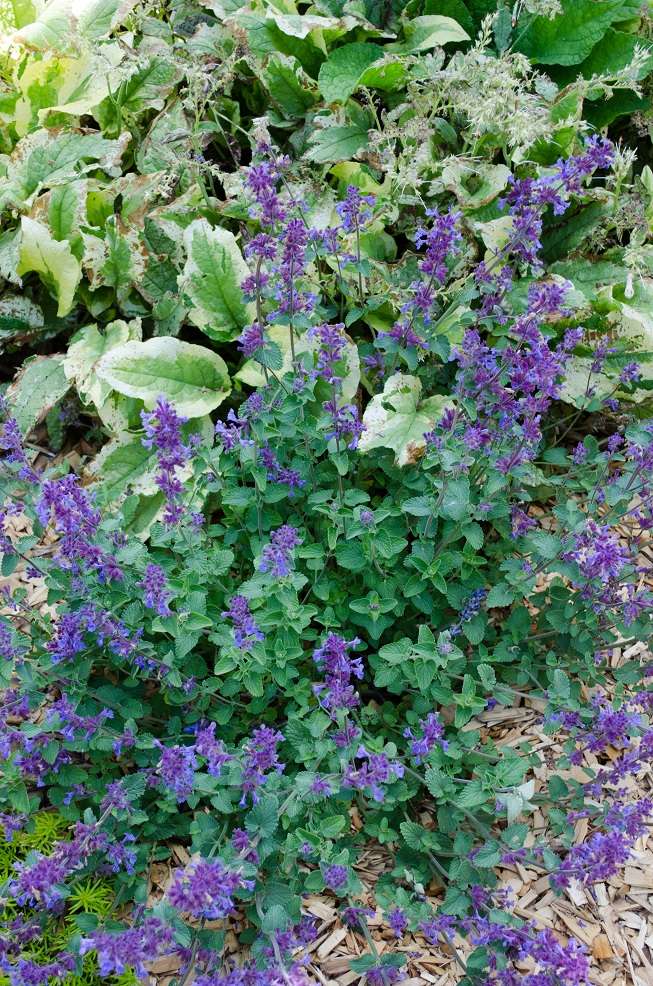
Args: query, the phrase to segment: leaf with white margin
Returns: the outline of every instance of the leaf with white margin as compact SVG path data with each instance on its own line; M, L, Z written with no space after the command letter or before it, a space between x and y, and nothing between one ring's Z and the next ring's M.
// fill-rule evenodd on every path
M15 418L23 435L27 435L48 413L70 388L63 370L63 359L61 354L47 357L37 356L27 360L23 365L17 376L7 389L7 396L12 414Z
M255 314L255 305L246 303L243 298L241 283L250 273L233 234L222 228L212 228L205 219L196 219L185 229L184 237L187 259L183 272L179 280L179 287L189 299L192 305L189 315L191 321L214 341L226 342L235 339L247 323L253 321Z
M92 403L99 407L106 401L112 390L111 386L97 376L96 367L102 357L111 350L129 341L141 339L142 335L140 318L129 322L117 320L105 325L101 333L96 324L86 325L74 335L64 359L64 371L68 380L74 384L80 396L85 403Z
M453 407L453 401L442 395L436 395L421 401L420 397L422 388L421 381L415 376L400 373L396 373L387 380L382 394L374 396L366 408L363 417L364 430L359 442L359 451L366 452L382 447L395 450L397 464L401 466L415 463L423 454L425 447L424 434L432 429L446 408Z
M357 347L347 336L344 350L347 372L343 380L340 392L342 403L350 403L356 395L360 381L360 361ZM292 370L292 356L290 344L290 330L288 325L272 325L266 332L267 337L278 346L282 353L283 359L282 368L275 372L280 379ZM253 387L259 387L265 384L264 375L259 363L249 358L235 375L235 379ZM295 339L295 351L298 357L305 353L315 353L319 347L319 340L305 332Z
M40 274L43 281L54 293L58 301L57 316L62 317L67 315L73 306L75 292L81 277L81 268L67 241L57 242L52 236L47 226L39 222L23 216L21 220L21 234L19 264L16 270L19 275L34 271Z
M172 403L180 414L190 417L198 417L207 414L221 404L231 391L227 365L218 354L204 347L187 343L172 337L155 337L143 342L132 341L119 346L103 356L96 368L98 376L123 395L142 399L147 407L153 407L158 397L162 396Z

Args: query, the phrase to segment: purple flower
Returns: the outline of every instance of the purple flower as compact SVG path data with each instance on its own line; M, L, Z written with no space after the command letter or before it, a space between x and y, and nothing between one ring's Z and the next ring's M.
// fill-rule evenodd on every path
M316 339L318 343L316 370L316 375L321 377L329 384L336 385L343 379L338 364L343 363L346 345L343 322L333 325L325 323L309 330L309 336Z
M122 573L114 558L95 543L101 519L100 513L93 505L91 497L79 484L78 477L70 474L57 480L48 480L42 486L40 499L36 505L36 514L45 527L52 517L55 529L59 535L58 549L61 556L76 574L89 569L96 571L102 582L122 579Z
M323 876L325 884L328 888L336 892L340 890L347 884L349 877L348 867L337 864L329 864L323 866Z
M264 547L259 568L263 572L269 572L276 577L284 577L290 574L291 568L291 553L293 549L302 543L302 539L298 536L297 529L289 525L284 525L270 534L270 543Z
M375 917L375 911L368 908L353 906L349 906L342 911L341 917L343 922L346 926L358 931L367 926L366 919Z
M254 730L250 739L245 742L243 749L243 763L242 786L243 793L240 804L244 805L249 794L254 804L258 802L258 789L265 784L271 771L278 773L284 772L284 765L279 760L277 754L277 745L284 740L283 734L265 725L261 725Z
M451 209L446 213L441 213L436 210L427 209L426 213L432 220L430 228L420 227L416 230L415 240L417 247L425 247L425 255L419 266L420 270L433 279L443 283L447 276L447 258L459 253L462 236L458 227L462 214L458 211Z
M211 860L202 858L190 862L184 869L175 870L172 883L167 893L168 901L181 912L197 919L205 918L211 920L222 919L231 914L234 908L233 896L238 891L244 889L252 890L254 886L253 882L245 879L239 871L230 871L220 859Z
M242 829L237 828L233 831L231 839L232 845L238 854L244 858L248 862L252 862L255 866L259 861L259 857L257 852L252 843L249 833Z
M255 322L244 329L240 335L238 347L246 358L254 357L259 350L264 347L265 343L263 328L258 322Z
M421 738L416 738L412 730L408 727L402 732L404 737L411 740L410 749L411 754L417 764L421 763L437 745L445 751L448 745L444 739L444 726L436 713L430 712L425 719L421 719L418 724L422 734Z
M194 748L177 746L167 747L156 741L162 750L157 773L165 788L171 791L179 802L185 801L193 792L195 779L195 771L198 765Z
M565 560L576 562L583 576L588 580L597 579L605 581L619 577L625 565L630 561L629 552L620 542L617 536L608 525L601 525L591 519L586 522L585 529L573 537L573 547L561 555Z
M142 580L136 585L143 589L146 608L155 609L159 616L164 617L171 615L169 604L172 594L167 587L167 579L164 570L159 566L152 563L148 563Z
M265 638L252 617L247 599L241 595L234 595L231 600L228 609L222 612L222 617L232 621L234 629L234 636L237 647L242 650L249 650L255 641L263 641Z
M402 938L405 933L408 926L408 921L404 911L396 907L386 914L386 920L396 939Z
M458 622L451 628L449 632L451 636L458 635L462 630L462 625L466 622L474 618L478 614L487 595L487 590L481 588L474 590L460 612Z
M203 757L207 762L208 773L215 777L220 776L222 769L226 763L234 759L226 750L223 742L215 737L216 722L212 722L199 727L196 734L195 751L198 755Z
M635 362L631 362L622 368L619 377L619 382L624 385L637 383L641 378L641 368L639 364Z
M358 443L365 426L360 419L357 407L352 404L346 404L339 407L334 399L333 399L324 403L323 407L330 417L329 429L325 436L327 440L335 439L338 444L342 440L350 450L354 450L358 447Z
M92 951L96 953L100 975L106 977L114 975L119 976L133 968L139 979L146 979L148 975L144 963L149 962L161 955L173 951L173 931L157 918L147 917L141 926L117 932L108 932L98 929L82 939L80 945L80 954L84 955Z
M0 815L0 827L3 831L5 840L11 843L15 834L23 829L27 821L27 816L22 814L10 814L2 812Z
M246 417L240 418L237 416L233 409L230 409L227 416L227 422L217 421L215 425L215 433L218 438L227 452L232 451L239 446L244 447L251 446L255 443L247 437L249 434L249 422Z
M156 484L164 495L166 503L163 518L165 524L170 525L177 524L183 515L183 510L180 502L183 490L177 471L186 465L191 455L191 447L182 442L181 427L188 419L177 414L173 406L164 398L160 396L152 412L141 412L141 417L146 437L141 440L143 445L156 451L159 469L156 478Z
M359 704L359 699L351 678L363 679L363 666L361 657L350 657L349 652L361 642L357 637L347 641L337 634L329 633L323 644L313 652L313 660L324 675L324 682L312 686L321 706L327 710L332 719L336 720L338 711L354 708Z
M374 206L376 200L373 195L361 195L360 190L354 186L348 185L345 200L336 204L336 210L342 221L343 229L347 232L357 230L367 222L372 217L372 211L370 207Z
M0 432L0 449L4 454L3 459L4 463L12 463L19 466L18 474L19 478L33 484L39 483L39 478L32 468L27 458L23 445L23 441L19 426L14 416L7 416ZM0 414L7 414L7 405L4 397L0 397Z
M362 745L356 753L356 759L364 761L360 764L350 763L345 767L342 784L345 789L353 789L361 791L369 790L374 801L383 802L385 795L384 786L403 777L404 771L403 765L396 761L392 761L384 754L371 753Z
M119 842L112 842L107 849L107 861L110 865L111 871L115 874L123 871L130 875L134 873L137 856L137 854L132 844L135 842L136 838L132 833L125 833Z

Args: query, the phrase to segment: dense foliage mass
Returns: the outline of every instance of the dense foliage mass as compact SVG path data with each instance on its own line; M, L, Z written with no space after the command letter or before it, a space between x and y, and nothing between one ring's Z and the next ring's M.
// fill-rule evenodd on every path
M637 795L636 775L653 758L650 671L638 652L614 668L608 658L616 642L648 641L651 631L649 531L653 525L652 301L649 14L639 0L409 0L318 0L312 5L255 1L15 3L2 6L0 336L8 377L1 408L2 708L0 713L2 926L0 967L10 986L136 981L157 956L180 956L179 986L300 986L308 981L301 951L316 936L301 896L327 892L371 948L351 965L370 986L399 982L406 952L375 949L355 864L370 839L388 846L394 866L375 887L375 903L398 942L410 928L436 949L462 936L474 947L460 971L465 983L584 986L591 962L583 947L518 918L494 868L517 861L547 876L555 892L607 879L622 866L653 815L653 804ZM477 718L487 709L535 698L543 709L543 729L565 737L565 757L543 785L531 773L541 760L527 745L501 745ZM150 894L151 866L177 859L164 895ZM223 950L237 911L241 931L236 963ZM47 606L33 605L30 586L46 586ZM537 809L547 833L534 839L530 822ZM574 822L587 818L587 838L575 845Z

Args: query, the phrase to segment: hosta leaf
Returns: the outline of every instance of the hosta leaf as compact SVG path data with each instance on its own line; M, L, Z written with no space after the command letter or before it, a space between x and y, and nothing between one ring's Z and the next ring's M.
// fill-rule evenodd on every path
M28 360L24 365L16 378L7 391L7 396L12 412L23 434L28 434L47 414L64 395L70 387L63 371L63 356L42 357L38 356Z
M535 62L544 64L577 65L588 57L593 48L602 38L612 23L623 18L623 0L562 0L563 13L551 19L544 16L536 17L517 40L516 48Z
M345 102L356 89L363 74L369 66L383 56L383 51L379 46L369 43L351 43L336 49L321 66L318 77L318 84L320 91L327 102Z
M382 394L374 396L364 412L363 421L365 427L359 443L360 452L366 452L381 446L395 450L397 465L404 465L416 462L421 456L425 447L424 434L431 430L445 409L453 404L449 398L438 395L420 401L422 384L418 378L398 372L387 380Z
M191 417L198 417L209 413L223 401L230 391L229 377L226 365L219 355L204 347L190 344L168 336L141 341L128 342L112 350L101 359L96 369L98 376L123 395L142 399L148 407L152 407L159 396L163 396L173 404L181 414Z
M212 228L205 219L197 219L189 225L184 234L187 259L180 282L180 287L192 304L189 317L209 338L218 341L229 341L237 337L245 325L254 318L255 309L244 301L240 285L250 272L232 233L222 228Z
M72 253L68 241L57 242L43 223L22 216L21 227L20 258L16 273L20 275L33 271L38 272L44 282L54 293L58 302L57 315L62 317L72 309L75 292L81 276L80 263Z

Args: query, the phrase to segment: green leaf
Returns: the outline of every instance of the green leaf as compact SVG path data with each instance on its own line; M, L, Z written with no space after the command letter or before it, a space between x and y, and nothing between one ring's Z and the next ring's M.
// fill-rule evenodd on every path
M610 28L594 47L589 55L581 64L566 71L562 70L559 77L560 81L570 84L574 82L579 74L588 79L595 75L614 75L629 66L632 61L636 47L642 47L651 53L651 46L643 43L643 39L638 35ZM652 59L649 53L649 58L644 60L634 80L639 80L643 78L651 71Z
M63 369L63 357L59 356L45 357L37 356L30 359L24 364L16 378L7 390L7 396L14 416L23 435L28 434L36 424L43 420L47 414L70 388Z
M33 271L38 272L44 282L53 292L58 300L57 315L61 317L67 314L72 308L76 289L81 276L81 270L79 262L73 254L67 241L57 242L44 224L24 216L21 220L20 260L16 272L20 275Z
M440 511L443 516L454 521L460 521L469 513L470 489L470 485L467 477L461 477L460 479L445 481L445 484Z
M365 409L363 418L364 430L359 443L359 450L364 453L381 446L395 450L397 465L414 464L421 456L425 447L424 433L430 431L445 409L452 406L452 400L440 395L420 401L422 382L415 376L398 373L387 379L382 394L374 396Z
M48 225L55 239L61 241L66 239L70 240L79 230L80 224L86 221L85 209L86 203L87 184L85 180L79 180L54 187L49 194L48 209Z
M318 77L318 84L320 91L327 102L346 102L356 89L363 74L368 67L383 56L383 50L378 45L367 43L352 43L336 49L321 66Z
M589 56L593 48L602 38L611 24L623 17L623 0L562 0L562 14L552 19L542 16L535 18L517 41L516 48L531 59L534 63L568 65L577 65Z
M505 583L498 583L491 588L486 600L486 604L487 608L500 607L508 606L513 602L515 595L515 590Z
M320 163L330 163L348 160L368 145L368 133L369 127L360 125L351 125L349 126L328 126L324 128L315 130L310 137L310 147L304 155L305 159Z
M269 60L263 72L263 81L272 99L281 109L286 116L293 117L302 117L310 107L314 105L316 98L306 87L308 79L304 74L297 59L279 54Z
M451 43L459 43L470 40L469 36L459 23L450 17L434 14L430 14L417 17L404 24L404 42L388 46L386 50L407 53L413 53L424 51Z
M187 343L170 337L158 337L143 342L132 341L119 346L103 356L96 368L98 376L121 394L142 399L147 407L152 407L159 396L163 396L173 404L180 413L189 417L201 417L218 406L231 391L226 364L219 355L204 347Z
M232 233L222 228L212 228L205 219L197 219L188 226L184 234L187 259L180 282L180 288L187 296L192 306L189 315L192 322L214 341L231 341L239 335L243 327L255 317L255 308L244 301L240 285L250 273Z

